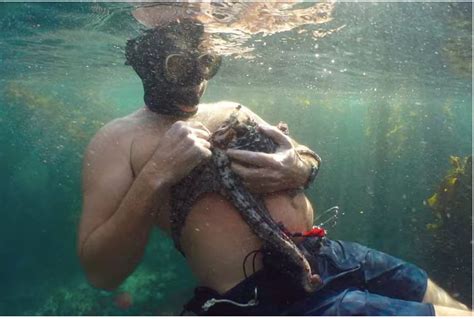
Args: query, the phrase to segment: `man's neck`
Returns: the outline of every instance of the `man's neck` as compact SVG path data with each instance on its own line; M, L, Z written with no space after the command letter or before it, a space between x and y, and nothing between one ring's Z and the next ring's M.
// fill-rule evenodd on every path
M190 116L183 116L172 114L163 114L155 111L151 109L145 104L144 109L146 113L146 116L155 121L159 121L164 123L173 123L177 121L184 121L194 116L198 113L199 112L197 112Z

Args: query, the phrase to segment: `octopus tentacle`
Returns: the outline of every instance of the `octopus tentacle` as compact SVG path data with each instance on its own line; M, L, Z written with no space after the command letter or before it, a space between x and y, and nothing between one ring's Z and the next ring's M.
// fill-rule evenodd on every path
M300 280L300 284L306 292L311 292L318 288L321 283L319 277L311 273L311 267L308 261L295 244L281 229L279 225L272 219L264 204L260 201L256 200L252 194L245 188L237 177L230 168L230 162L223 150L215 149L214 151L213 160L222 178L221 182L226 189L231 201L241 214L243 218L255 234L263 241L267 249L274 249L285 255L290 262L298 266L301 271Z

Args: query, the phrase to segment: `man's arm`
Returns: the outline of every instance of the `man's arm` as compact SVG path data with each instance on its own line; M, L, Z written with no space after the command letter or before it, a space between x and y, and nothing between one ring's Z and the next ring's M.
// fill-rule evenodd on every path
M84 161L83 176L83 211L79 230L78 253L88 278L93 285L105 289L115 289L135 269L142 257L153 225L153 214L166 206L169 188L178 181L203 160L211 156L208 131L201 125L195 125L176 122L161 139L154 153L139 174L134 179L131 168L129 143L121 139L119 123L111 124L100 131L89 145Z

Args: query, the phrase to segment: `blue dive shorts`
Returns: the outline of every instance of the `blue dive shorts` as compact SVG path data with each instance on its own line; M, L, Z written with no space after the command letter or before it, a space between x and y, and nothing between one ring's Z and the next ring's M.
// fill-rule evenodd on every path
M310 262L314 270L317 268L323 282L322 288L311 294L291 301L274 297L277 290L284 293L285 288L276 289L269 283L278 280L265 274L265 268L251 276L224 294L220 295L207 288L197 288L195 297L184 307L200 315L281 315L292 316L301 315L324 316L348 316L357 315L380 316L429 316L434 315L434 309L432 304L421 303L427 287L427 276L426 272L414 265L381 252L366 247L356 243L324 239L321 245L316 239L308 238L299 245L301 250L306 250L313 258ZM252 305L247 303L253 299L258 300L258 304ZM257 298L255 298L255 288L257 288ZM211 299L218 301L209 303ZM202 307L207 302L208 307Z

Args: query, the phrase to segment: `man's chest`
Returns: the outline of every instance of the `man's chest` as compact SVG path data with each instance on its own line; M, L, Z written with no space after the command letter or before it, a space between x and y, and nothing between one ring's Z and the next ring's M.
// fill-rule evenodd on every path
M153 122L145 119L138 127L134 134L130 147L130 162L134 177L137 177L153 155L159 145L166 136L168 129L172 126L174 122L163 123L159 121ZM156 222L159 227L166 231L169 229L169 216L171 207L170 202L170 193L166 194L160 194L160 196L166 197L165 204L163 207L157 208L157 218ZM199 122L208 128L211 133L216 130L220 122L215 117L207 116L207 113L203 113L199 116L196 116L186 121L192 121Z
M162 139L166 138L167 130L171 127L174 122L169 122L163 123L158 121L155 123L148 121L144 124L139 126L135 133L130 146L130 160L134 176L137 176L141 170L145 165L154 153ZM187 122L198 122L204 125L208 129L211 134L215 131L224 120L226 115L222 114L222 112L216 112L213 114L209 112L201 112L189 119L183 120Z

